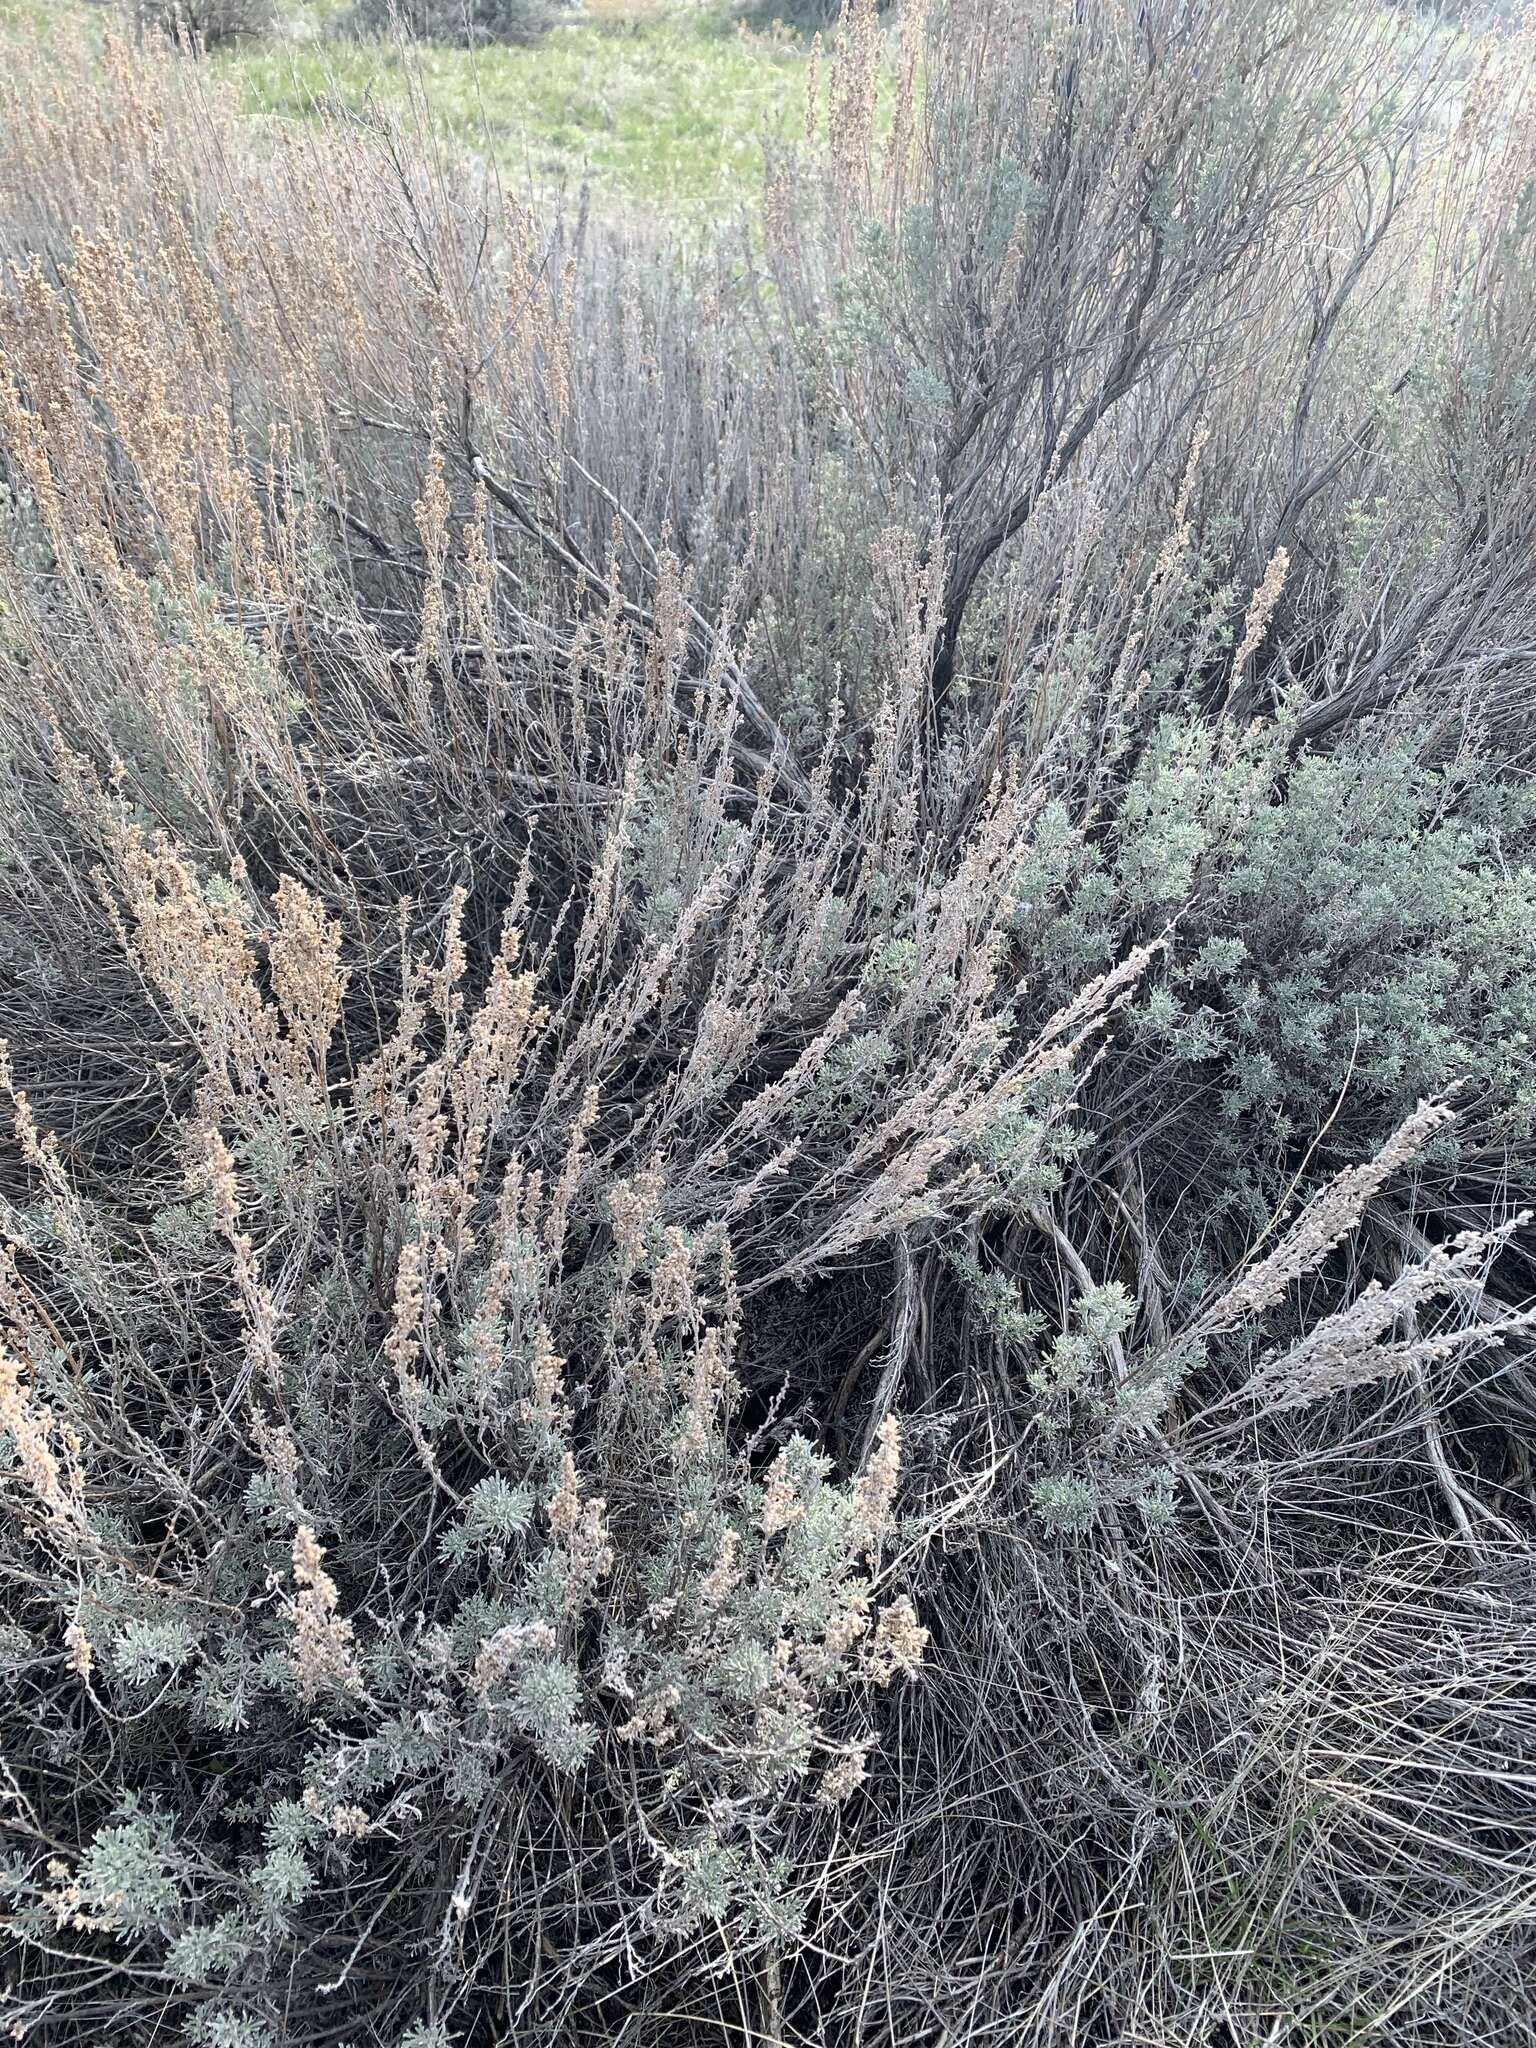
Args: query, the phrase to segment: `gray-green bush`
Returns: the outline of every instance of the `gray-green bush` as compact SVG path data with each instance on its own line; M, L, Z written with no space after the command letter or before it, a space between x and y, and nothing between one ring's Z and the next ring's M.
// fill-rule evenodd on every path
M568 0L355 0L345 19L351 32L363 35L402 34L409 38L469 47L487 43L525 43L535 41L553 22Z
M151 29L196 48L210 50L239 39L263 34L271 29L278 15L274 0L132 0L131 17L138 30Z
M377 119L256 136L173 49L18 63L0 101L0 685L0 1630L5 2024L48 2044L179 2039L231 2048L501 2041L1524 2043L1532 1966L1532 1096L1536 169L1530 29L1474 45L1351 6L970 0L884 40L867 6L845 21L808 137L770 164L753 232L691 250L537 202Z

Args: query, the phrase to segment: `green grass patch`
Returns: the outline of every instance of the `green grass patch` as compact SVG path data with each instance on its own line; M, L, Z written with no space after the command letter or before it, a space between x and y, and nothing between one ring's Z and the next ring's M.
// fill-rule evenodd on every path
M306 120L337 110L397 114L417 105L457 144L493 157L511 182L549 190L587 184L601 205L665 217L671 224L705 223L728 215L759 188L767 146L802 133L809 47L786 31L750 32L731 16L728 1L594 0L531 47L492 45L472 51L431 44L355 38L343 31L347 8L336 0L290 0L272 36L218 49L209 59L211 72L235 90L245 111L258 120ZM45 45L83 26L93 43L114 21L114 10L82 0L0 0L0 32L13 40ZM879 112L882 132L891 118L888 99Z
M260 116L303 117L339 103L355 110L401 108L417 83L430 113L458 141L490 151L510 175L524 174L543 187L590 181L595 192L675 215L704 216L722 213L754 187L762 171L765 141L798 133L804 106L806 55L799 45L742 34L722 15L700 9L622 20L578 19L554 29L534 48L495 46L472 52L436 46L357 41L329 31L328 10L309 8L295 16L288 36L215 55L214 69L237 83L247 110Z

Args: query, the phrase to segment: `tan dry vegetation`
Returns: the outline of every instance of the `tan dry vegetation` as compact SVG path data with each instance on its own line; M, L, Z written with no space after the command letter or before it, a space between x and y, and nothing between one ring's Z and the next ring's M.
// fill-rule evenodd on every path
M873 10L844 19L804 144L770 168L758 230L693 253L513 194L426 129L355 116L256 139L202 65L164 46L17 62L0 97L0 639L5 1151L0 1158L1 1635L8 2019L19 2039L267 2044L559 2041L1518 2042L1531 1956L1532 1379L1529 1362L1536 882L1530 867L1536 154L1529 28L1473 49L1349 6L975 3L897 26L895 119L883 122Z

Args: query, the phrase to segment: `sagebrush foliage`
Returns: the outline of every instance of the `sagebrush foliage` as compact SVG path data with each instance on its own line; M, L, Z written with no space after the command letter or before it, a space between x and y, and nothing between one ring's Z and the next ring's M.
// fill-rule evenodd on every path
M193 49L212 50L226 43L260 35L272 29L278 18L276 0L129 0L130 17L139 30L159 33L179 40Z
M526 200L372 118L258 139L169 46L17 62L0 101L0 890L0 1628L5 2024L48 2043L181 2039L214 2048L573 2042L1523 2042L1530 1971L1533 1420L1527 1203L1536 1197L1532 740L1536 121L1530 29L1475 45L1350 6L969 0L932 22L849 11L798 150L771 164L753 236L693 255Z
M532 43L553 23L566 0L355 0L345 19L351 32L361 35L398 34L417 39L469 47L497 42Z

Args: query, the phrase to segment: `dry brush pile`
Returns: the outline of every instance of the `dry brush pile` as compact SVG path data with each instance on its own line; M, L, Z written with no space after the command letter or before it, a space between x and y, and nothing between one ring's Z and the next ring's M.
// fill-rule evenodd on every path
M700 252L517 196L419 131L358 117L276 135L242 126L189 55L165 47L18 58L0 93L0 1510L0 1826L6 1923L1 2023L19 2040L290 2048L562 2042L1349 2044L1528 2041L1536 1941L1536 1394L1527 1202L1535 1202L1536 54L1530 27L1472 42L1317 0L960 0L936 20L845 13L796 150L772 162L753 216Z

